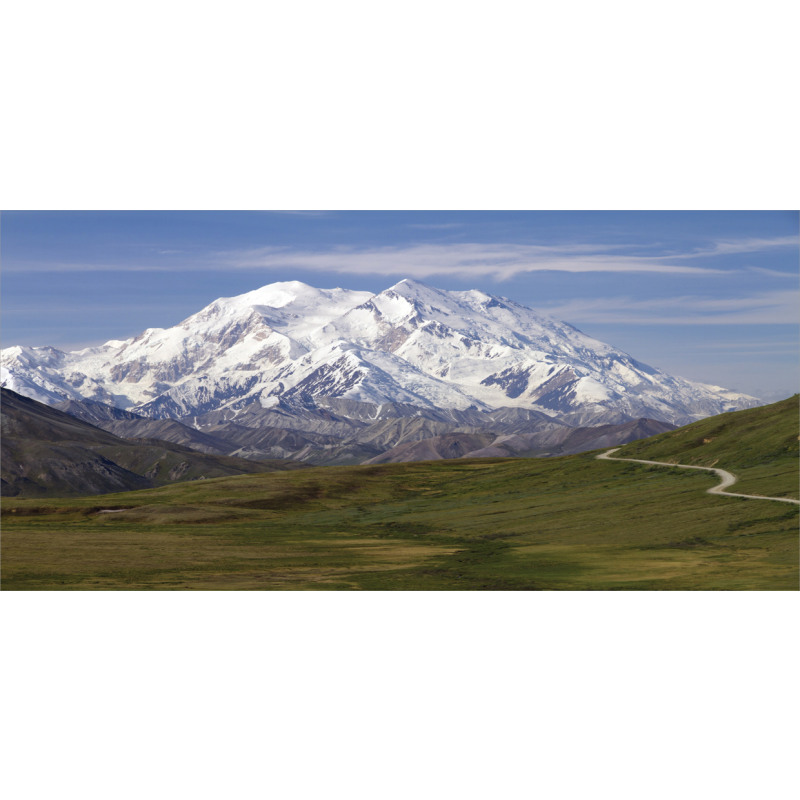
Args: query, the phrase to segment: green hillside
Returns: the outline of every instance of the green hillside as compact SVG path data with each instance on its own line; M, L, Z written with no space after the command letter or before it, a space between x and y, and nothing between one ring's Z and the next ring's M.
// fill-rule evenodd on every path
M665 461L694 465L723 468L736 474L740 481L730 491L761 494L798 499L798 485L800 481L799 438L800 396L796 395L788 399L768 406L714 416L672 431L625 445L614 456Z
M596 460L592 453L549 459L489 459L321 468L204 480L127 493L59 500L5 500L3 506L2 589L798 589L798 508L787 504L706 495L704 490L717 482L713 474ZM786 436L783 404L712 419L623 448L630 457L669 456L664 442L671 442L681 461L693 457L689 444L700 436L714 439L719 466L752 473L768 495L781 493L786 457L779 448ZM727 425L716 437L695 426Z

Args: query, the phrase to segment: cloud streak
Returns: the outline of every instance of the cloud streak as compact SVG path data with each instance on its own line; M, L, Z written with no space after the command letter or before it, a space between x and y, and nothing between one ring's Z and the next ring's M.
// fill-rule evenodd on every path
M340 247L322 251L299 251L286 248L263 248L224 254L235 269L303 269L339 273L373 275L377 273L422 279L438 276L465 277L492 277L498 280L505 280L520 274L545 271L580 273L645 273L686 276L709 276L730 274L731 270L683 263L688 259L761 252L775 248L798 246L794 236L720 241L705 249L667 255L632 255L631 250L640 249L642 245L589 243L548 245L493 243L420 244L366 249Z
M794 236L787 236L783 237L763 238L749 238L737 240L725 240L717 242L714 247L706 251L699 251L697 255L707 255L711 256L760 252L773 248L788 247L798 247L798 239Z
M713 298L690 296L636 300L626 297L596 298L575 300L560 304L544 306L542 310L553 316L579 325L589 323L631 324L651 325L655 324L678 325L730 325L779 324L798 325L797 311L800 294L795 291L769 291L742 297Z
M272 270L293 268L338 273L373 275L377 273L421 279L437 276L466 277L492 277L503 280L525 273L544 271L586 272L649 273L681 275L726 275L726 270L682 264L667 263L660 257L637 256L619 253L620 246L589 244L545 246L539 245L462 243L458 244L429 244L366 249L338 248L322 251L298 251L285 248L265 248L222 254L232 268Z
M548 245L497 243L433 243L363 248L348 246L301 250L288 247L267 247L202 254L167 259L160 262L95 263L33 262L4 264L8 272L126 271L135 272L170 272L224 270L248 270L277 271L290 269L354 275L382 275L426 279L440 276L466 278L492 278L502 281L521 274L548 271L575 273L630 273L684 276L728 276L735 270L685 263L690 260L744 253L756 253L779 247L798 246L794 237L777 237L773 239L748 239L719 242L710 248L669 254L647 255L633 252L642 249L642 245L589 243Z

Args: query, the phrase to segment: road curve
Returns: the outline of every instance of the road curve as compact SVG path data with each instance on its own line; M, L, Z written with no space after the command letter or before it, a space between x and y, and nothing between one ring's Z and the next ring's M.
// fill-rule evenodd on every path
M617 451L621 448L614 448L596 456L596 459L602 460L623 461L651 465L708 471L714 473L721 479L721 483L705 492L729 497L738 497L750 499L767 500L791 503L800 506L800 501L789 498L782 498L754 495L739 494L724 491L736 482L737 478L731 473L721 469L705 467L627 458L612 458L611 454Z

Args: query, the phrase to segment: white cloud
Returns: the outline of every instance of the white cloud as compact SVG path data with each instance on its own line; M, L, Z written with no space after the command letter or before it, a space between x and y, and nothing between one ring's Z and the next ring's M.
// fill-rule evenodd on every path
M725 255L733 253L757 252L776 247L798 246L794 237L780 237L772 239L748 239L721 242L708 249L662 255L641 255L630 253L643 247L636 244L602 244L598 243L546 245L495 243L414 244L410 245L366 248L339 246L318 250L300 250L289 247L270 247L200 254L167 263L79 264L46 262L3 265L8 272L43 271L148 271L279 270L296 269L355 275L381 275L425 279L440 276L504 280L520 274L548 271L576 273L643 273L682 276L727 276L736 271L749 271L761 268L749 267L745 270L724 269L685 263L691 259ZM296 212L303 214L314 214L318 212Z
M798 238L794 236L783 236L785 237L761 238L751 238L736 240L722 240L717 242L711 250L698 252L698 255L719 255L758 252L777 247L798 247Z
M523 273L542 271L586 272L652 273L690 275L725 275L726 271L712 268L666 263L662 258L619 254L620 246L589 244L545 246L540 245L459 243L455 244L430 244L364 249L340 247L322 251L299 251L286 248L264 248L220 254L230 267L242 269L281 269L292 268L351 274L373 275L377 273L422 279L434 276L491 277L502 280Z
M702 258L739 253L754 253L777 247L797 247L798 243L794 236L720 241L709 248L667 255L631 255L628 251L642 246L633 244L570 244L548 245L489 243L424 244L366 249L340 247L319 251L300 251L287 248L262 248L223 254L234 268L282 269L293 268L352 274L384 274L423 279L434 276L491 277L501 280L520 274L543 271L556 271L578 273L651 273L691 276L728 275L730 270L684 264L687 259Z

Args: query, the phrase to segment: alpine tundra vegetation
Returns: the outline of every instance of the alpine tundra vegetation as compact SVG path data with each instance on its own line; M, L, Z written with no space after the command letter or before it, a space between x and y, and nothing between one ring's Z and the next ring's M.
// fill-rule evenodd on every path
M14 589L798 589L798 508L794 504L705 494L718 480L711 473L599 460L596 452L548 459L462 459L369 466L322 467L184 482L135 492L68 499L6 499L3 504L3 588ZM798 499L798 397L774 405L721 415L623 447L615 456L718 465L732 470L739 479L736 491Z

